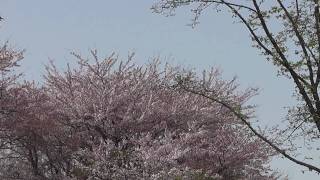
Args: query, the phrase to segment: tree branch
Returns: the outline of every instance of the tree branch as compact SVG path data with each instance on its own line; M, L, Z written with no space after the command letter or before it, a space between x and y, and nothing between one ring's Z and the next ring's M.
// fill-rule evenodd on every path
M277 0L277 1L282 9L285 13L285 14L288 18L292 26L293 31L294 31L297 38L298 38L299 44L301 47L306 59L307 65L309 72L309 79L312 86L314 86L314 78L312 65L309 54L308 53L306 46L307 46L304 40L304 39L298 30L297 24L298 23L294 21L292 16L290 14L286 8L280 0ZM313 91L312 88L311 90Z
M268 26L267 26L264 18L262 14L258 4L256 0L252 0L253 3L257 11L258 17L261 23L262 27L268 38L271 42L276 51L279 55L282 60L280 62L289 72L294 81L297 86L299 90L299 92L306 103L307 106L310 112L313 116L314 121L317 126L317 127L320 132L320 122L315 109L311 100L306 91L304 87L299 80L304 79L298 75L293 69L289 63L287 59L281 50L281 49L276 41L273 37L269 30Z
M183 0L176 2L178 1L174 0L172 1L168 1L172 3L166 3L170 5L168 6L162 6L163 9L167 9L172 7L176 7L175 5L178 4L182 5L183 4L193 3L195 2L210 3L223 4L227 4L234 7L243 8L253 12L256 12L256 10L248 6L240 4L233 3L222 0L184 0L183 2ZM174 6L173 5L174 3Z
M236 110L231 106L225 102L216 98L207 95L207 94L196 91L193 90L186 87L182 84L179 84L182 89L186 91L203 97L218 103L222 105L232 112L235 116L241 120L256 136L269 145L276 151L291 161L299 165L306 167L310 170L320 173L320 168L317 167L299 160L290 155L280 148L275 144L267 138L258 132L247 120L249 117Z

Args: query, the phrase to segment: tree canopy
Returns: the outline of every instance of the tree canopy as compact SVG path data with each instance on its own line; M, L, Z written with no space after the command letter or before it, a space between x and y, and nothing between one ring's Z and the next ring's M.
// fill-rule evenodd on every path
M74 53L79 67L69 68L62 73L52 64L46 67L45 83L41 86L31 82L17 82L14 73L0 79L4 96L1 96L1 130L0 134L1 148L0 179L187 179L275 179L279 175L269 169L268 162L275 152L260 140L247 131L235 115L222 105L180 89L176 85L177 76L182 72L190 74L195 73L167 65L161 66L160 61L156 60L144 66L134 65L132 61L133 56L129 56L127 61L119 61L115 54L100 60L96 51L92 51L92 60L85 59ZM244 104L255 93L251 90L241 92L237 87L235 80L227 81L221 79L220 71L215 68L204 74L204 78L208 80L207 87L232 96L230 103L239 106ZM0 59L2 73L10 72L22 56L21 52L9 51L4 45L2 53L8 54ZM251 113L248 106L248 115Z

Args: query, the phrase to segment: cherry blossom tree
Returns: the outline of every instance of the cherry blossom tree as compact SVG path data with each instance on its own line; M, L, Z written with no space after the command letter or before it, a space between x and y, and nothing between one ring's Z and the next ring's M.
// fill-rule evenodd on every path
M15 77L8 74L22 54L16 53L11 59L1 62L12 62L7 65L3 65L2 71L8 76L2 79L3 84L7 82L5 91L6 95L2 98L1 108L5 109L1 115L1 124L0 175L1 179L244 179L276 179L279 175L269 169L268 162L275 152L262 141L254 136L245 129L238 117L231 113L229 109L220 104L186 91L176 84L179 75L185 74L190 77L197 76L193 71L167 65L161 65L160 61L156 60L144 66L135 65L132 61L133 55L129 56L127 61L120 61L114 54L100 61L96 51L92 51L92 59L86 59L74 53L79 65L73 68L68 66L64 72L60 72L56 66L52 63L46 67L45 83L41 86L31 82L18 83L14 81ZM226 81L221 78L221 72L215 68L202 74L208 88L213 89L221 95L228 95L230 103L236 106L245 106L250 97L256 93L254 89L240 91L235 80ZM250 116L253 110L249 105L245 114Z
M159 61L155 61L144 67L134 65L131 60L133 56L129 56L128 61L121 62L113 55L100 61L96 51L92 51L93 63L74 53L79 61L79 67L75 69L68 68L64 73L60 73L53 64L47 67L46 84L47 94L57 113L65 118L61 122L65 128L72 129L78 138L77 145L73 161L77 173L71 176L75 177L79 175L90 178L113 179L169 179L174 177L189 178L196 176L207 176L212 178L233 179L245 178L254 179L269 179L276 178L275 174L269 173L267 162L274 152L261 141L248 133L233 114L226 108L219 104L185 91L177 90L174 86L177 73L184 70L167 65L161 70ZM204 74L205 78L209 78L211 82L208 86L233 96L232 103L242 105L253 95L254 91L250 90L243 92L238 91L235 80L229 82L221 80L220 71L213 69L208 73ZM248 116L252 109L248 107Z

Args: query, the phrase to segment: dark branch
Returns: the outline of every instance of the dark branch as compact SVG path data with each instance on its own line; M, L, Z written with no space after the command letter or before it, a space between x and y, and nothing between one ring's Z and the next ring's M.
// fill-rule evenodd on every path
M320 169L312 165L301 161L286 153L285 150L283 150L267 138L258 132L247 120L249 117L243 114L239 111L235 110L235 108L234 108L225 102L216 98L207 95L207 94L196 91L193 90L186 87L182 84L180 84L180 87L184 90L191 93L198 95L211 100L220 104L227 108L229 110L247 126L256 136L269 145L276 151L291 161L302 166L306 167L310 170L316 171L316 172L320 173Z

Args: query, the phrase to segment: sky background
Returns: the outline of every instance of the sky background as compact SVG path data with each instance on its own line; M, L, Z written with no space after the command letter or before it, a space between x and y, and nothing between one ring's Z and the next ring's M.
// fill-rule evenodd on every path
M90 49L97 49L101 57L109 56L114 51L124 60L130 52L136 52L135 61L139 64L146 63L154 57L159 57L174 64L178 64L200 70L213 66L222 68L225 79L230 79L237 74L242 88L250 87L260 87L260 94L251 101L258 105L257 114L262 123L272 125L285 117L286 112L284 106L291 106L294 102L291 96L293 91L293 84L284 78L276 76L277 72L275 68L261 56L257 50L251 47L250 39L244 27L240 24L233 23L233 20L228 13L217 13L212 10L207 11L200 19L200 24L194 29L186 25L191 22L192 15L189 8L178 10L176 16L168 17L153 13L150 9L155 0L141 0L137 1L129 0L57 0L53 1L45 0L30 0L26 1L10 0L0 0L0 15L6 19L0 25L0 39L2 43L9 41L12 47L26 50L24 59L19 70L25 73L25 79L41 82L45 64L51 59L58 67L63 68L68 63L72 64L76 61L69 52L75 52L88 57ZM277 169L281 172L289 175L289 179L295 180L304 179L313 180L320 179L317 175L308 172L302 173L300 167L277 156L272 162L272 168Z

